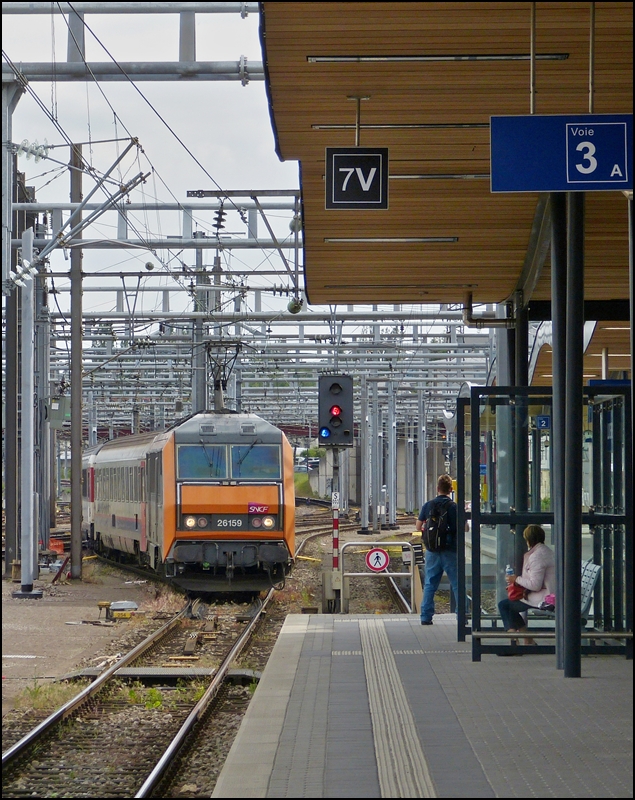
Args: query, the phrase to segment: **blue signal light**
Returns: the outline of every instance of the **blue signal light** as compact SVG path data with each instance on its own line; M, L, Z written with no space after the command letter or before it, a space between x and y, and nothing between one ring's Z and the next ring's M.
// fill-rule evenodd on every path
M325 427L322 427L319 432L319 436L322 438L328 438L331 436L331 432L329 428Z

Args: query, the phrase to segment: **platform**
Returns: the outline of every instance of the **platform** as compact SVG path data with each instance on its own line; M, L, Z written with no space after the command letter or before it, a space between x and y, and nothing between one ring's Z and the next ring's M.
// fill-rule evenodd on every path
M471 642L457 643L454 615L436 615L432 626L421 626L417 615L317 615L288 616L212 796L220 798L265 797L473 797L632 797L632 662L618 656L583 657L581 679L564 678L551 654L504 658L486 654L480 663L471 662Z

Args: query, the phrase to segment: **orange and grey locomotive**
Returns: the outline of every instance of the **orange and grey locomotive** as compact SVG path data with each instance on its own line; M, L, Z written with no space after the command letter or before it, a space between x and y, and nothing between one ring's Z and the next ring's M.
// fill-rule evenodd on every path
M194 415L164 431L121 437L85 451L83 465L83 523L86 536L97 552L119 556L159 573L187 591L198 594L233 591L256 592L281 583L292 568L294 555L295 509L293 452L283 432L256 415L227 412L207 412Z

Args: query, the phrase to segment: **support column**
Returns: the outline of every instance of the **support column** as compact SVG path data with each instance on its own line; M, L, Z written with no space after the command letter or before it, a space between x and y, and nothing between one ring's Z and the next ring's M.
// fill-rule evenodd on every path
M497 457L495 473L495 512L509 512L514 505L515 475L513 420L512 406L506 405L495 406L496 444ZM497 328L495 329L496 349L496 387L504 387L513 385L515 380L514 355L515 340L512 329ZM514 564L518 575L522 564L522 559L516 564L515 536L508 525L496 525L497 570L502 577L506 564ZM507 596L502 581L497 581L497 602ZM476 505L481 506L480 488L472 498L472 514ZM498 304L496 311L496 317L504 317L508 313L504 304ZM479 459L472 466L472 470L476 472ZM478 421L472 419L472 432ZM475 559L475 545L473 541L473 562ZM494 490L494 484L489 489Z
M551 299L553 402L552 409L550 495L554 521L552 532L555 555L556 577L556 597L564 598L564 509L565 437L565 360L567 303L566 298L566 268L567 248L566 193L551 193L550 201L552 232L551 251ZM556 603L556 660L558 669L564 669L564 603Z
M581 192L570 192L568 196L567 245L567 297L565 415L566 419L565 440L564 537L564 667L565 677L581 677L581 647L580 614L581 590L580 577L582 510L581 504L582 488L582 407L584 312L584 207L585 195Z
M35 598L42 598L42 590L33 590L33 584L37 574L37 532L35 522L35 477L34 473L35 459L35 410L34 406L35 390L34 370L35 338L34 306L35 302L35 284L33 278L29 277L23 283L21 302L21 402L20 449L21 453L20 478L21 568L21 589L12 593L14 597ZM31 227L22 236L22 259L31 262L33 258L32 246L34 233Z
M527 512L529 487L528 478L529 446L528 433L528 399L517 395L516 400L514 435L514 505L517 513ZM515 306L516 323L514 344L515 348L515 387L526 387L528 383L528 313L521 294ZM515 528L515 563L517 567L522 564L523 556L526 551L526 544L523 537L524 526L520 525Z
M16 82L6 82L2 87L2 278L2 291L6 296L6 353L5 378L6 386L18 386L18 290L9 288L10 271L15 267L17 253L11 249L11 238L14 233L21 234L12 210L12 200L18 200L16 158L11 151L12 133L12 114L25 89ZM18 543L18 404L17 391L6 393L5 422L5 547L4 575L8 577L12 571L12 561L18 559L19 552Z
M35 336L36 358L36 417L37 421L35 441L36 455L36 467L35 488L38 512L37 517L38 535L36 539L44 550L49 548L49 527L51 498L50 493L50 450L51 434L47 408L50 401L49 376L50 372L50 318L47 305L48 297L44 280L35 278L34 282L35 292Z
M633 475L633 455L635 451L635 427L633 423L633 415L635 408L634 364L635 354L635 301L634 246L633 203L631 195L628 200L629 240L629 272L630 294L630 376L631 380L630 393L630 421L631 435L630 446L626 445L626 475ZM625 621L627 630L632 630L633 622L633 543L632 539L633 531L633 496L631 491L626 491L625 500L626 519L631 521L626 525L625 536L626 613ZM633 659L633 643L631 638L627 643L627 657Z
M82 579L82 489L81 484L83 411L82 398L82 370L83 366L82 339L82 266L83 250L76 246L71 248L70 262L71 266L71 579ZM71 203L80 203L82 199L82 145L71 145ZM76 224L80 222L82 215L80 210L74 220ZM81 231L74 238L81 238Z

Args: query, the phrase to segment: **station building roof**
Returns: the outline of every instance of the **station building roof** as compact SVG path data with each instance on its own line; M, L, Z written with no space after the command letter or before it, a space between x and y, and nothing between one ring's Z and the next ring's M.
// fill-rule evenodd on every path
M531 114L531 13L535 4L534 114L589 114L592 76L594 114L633 113L632 2L263 2L261 32L271 117L279 158L300 162L303 211L306 291L311 303L463 303L469 291L475 303L502 303L522 289L524 302L550 300L549 196L539 192L493 194L490 189L490 116ZM586 193L585 242L585 300L625 302L629 296L628 243L628 206L624 191ZM389 209L368 211L325 209L325 148L356 146L389 148ZM628 324L622 333L610 331L610 348L629 353ZM600 325L594 347L603 349Z

